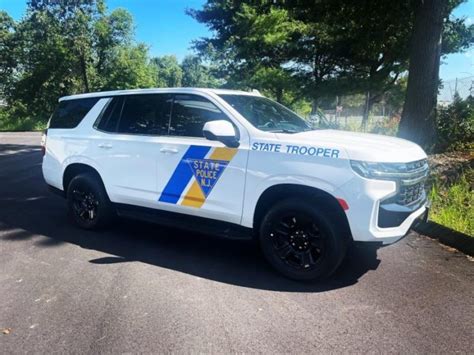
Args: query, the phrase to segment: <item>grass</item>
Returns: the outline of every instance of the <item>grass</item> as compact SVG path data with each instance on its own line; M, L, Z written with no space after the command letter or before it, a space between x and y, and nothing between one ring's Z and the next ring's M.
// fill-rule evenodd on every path
M430 220L442 225L470 236L474 238L474 194L473 187L474 169L470 169L462 175L458 181L450 185L443 184L438 181L434 183L431 189L430 196L432 202L432 206L430 212Z

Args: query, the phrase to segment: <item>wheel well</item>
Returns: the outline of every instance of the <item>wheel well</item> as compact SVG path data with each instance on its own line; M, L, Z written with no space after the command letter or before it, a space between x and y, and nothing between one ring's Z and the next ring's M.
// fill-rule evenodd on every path
M69 165L68 165L64 172L63 177L63 186L65 197L67 194L67 189L72 179L79 174L88 172L93 174L97 176L99 180L103 183L99 173L92 167L88 165L80 163L74 163Z
M267 188L260 197L257 203L254 215L253 225L255 230L258 230L261 221L269 209L276 203L284 199L298 197L304 199L310 198L314 201L320 201L333 211L337 217L344 225L348 235L352 240L349 224L345 212L335 197L324 191L316 188L293 184L280 184Z

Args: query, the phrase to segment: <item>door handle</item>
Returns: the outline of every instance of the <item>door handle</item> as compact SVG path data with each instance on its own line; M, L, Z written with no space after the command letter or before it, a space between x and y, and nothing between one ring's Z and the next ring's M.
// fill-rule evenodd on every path
M104 149L111 149L112 147L112 145L111 144L101 143L97 145L99 146L97 147Z
M161 153L165 153L165 154L167 153L174 154L178 153L178 149L174 148L168 148L164 147L166 148L161 148L160 151Z

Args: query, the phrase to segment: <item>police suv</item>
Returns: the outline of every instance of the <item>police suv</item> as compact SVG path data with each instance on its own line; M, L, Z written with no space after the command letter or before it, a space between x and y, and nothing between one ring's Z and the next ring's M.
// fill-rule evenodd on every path
M321 278L330 275L341 263L351 241L392 243L406 235L415 220L425 215L427 211L424 182L428 173L426 154L418 145L405 140L385 136L330 130L314 130L299 116L283 106L256 93L226 90L177 88L116 91L74 95L61 98L57 109L52 116L43 142L44 156L42 167L44 178L53 190L65 196L72 219L80 228L93 229L107 225L115 215L145 220L235 238L254 238L259 241L263 254L271 265L287 277L302 280Z

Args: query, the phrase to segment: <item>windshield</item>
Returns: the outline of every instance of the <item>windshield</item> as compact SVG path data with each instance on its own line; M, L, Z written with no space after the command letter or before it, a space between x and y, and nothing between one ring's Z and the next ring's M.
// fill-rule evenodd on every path
M271 132L297 133L310 130L310 127L306 121L285 107L267 98L257 96L245 95L221 94L220 97L228 103L255 127L261 130Z

